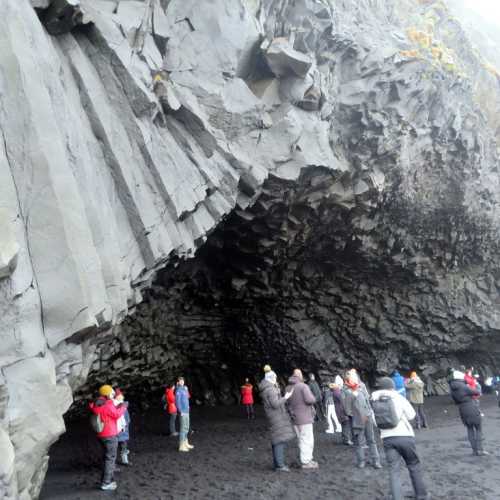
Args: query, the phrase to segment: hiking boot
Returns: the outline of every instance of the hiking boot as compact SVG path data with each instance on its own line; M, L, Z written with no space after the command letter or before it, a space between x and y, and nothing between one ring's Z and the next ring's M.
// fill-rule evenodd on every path
M304 469L317 469L319 468L319 464L313 460L306 464L302 464L301 468Z
M326 432L324 433L333 434L335 433L335 431L331 429L328 429L324 431Z
M186 442L185 440L186 446L189 450L194 449L194 446L189 443L187 439Z
M373 463L373 468L376 469L381 469L382 467L381 463L379 462L381 461L377 461Z
M489 452L482 450L478 451L476 453L477 456L489 456L490 454Z
M170 437L176 437L180 434L177 432L172 433L168 434Z
M277 472L290 472L290 471L289 467L285 466L281 466L283 467L276 467L274 470Z
M349 441L345 441L342 443L346 446L352 446L355 444L352 441L348 440Z
M364 469L366 466L366 462L360 462L357 464L357 468L362 469Z
M101 490L108 491L112 491L116 490L117 486L117 484L114 480L113 482L107 483L102 483L100 487Z

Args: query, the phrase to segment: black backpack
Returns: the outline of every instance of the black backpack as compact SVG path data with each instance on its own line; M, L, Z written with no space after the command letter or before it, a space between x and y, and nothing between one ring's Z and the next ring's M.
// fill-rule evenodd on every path
M382 395L376 400L372 400L371 403L374 414L376 424L381 429L391 429L396 427L400 421L393 398L387 395Z

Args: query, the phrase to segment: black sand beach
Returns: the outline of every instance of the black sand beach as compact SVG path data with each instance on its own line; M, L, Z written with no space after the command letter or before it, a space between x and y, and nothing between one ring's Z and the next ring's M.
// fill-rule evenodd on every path
M134 420L130 445L132 466L121 470L115 475L119 488L114 492L101 492L97 488L100 475L99 460L100 449L85 420L71 424L66 434L52 447L49 469L41 496L41 500L101 500L106 498L139 500L194 500L201 499L224 500L326 500L382 500L387 493L387 470L377 471L369 467L360 471L354 467L354 451L348 447L334 443L331 435L325 434L323 424L316 425L315 459L321 464L318 471L303 471L294 467L289 474L272 472L271 455L262 408L257 406L257 420L248 422L238 407L195 408L191 418L194 431L189 440L197 447L188 454L178 453L176 439L161 435L167 424L165 415L157 411L132 416ZM473 457L466 436L466 432L449 397L428 398L427 405L431 428L417 433L417 445L423 464L426 480L435 500L500 500L500 450L500 411L493 396L484 396L482 402L484 416L485 449L492 453L487 457ZM289 446L288 458L290 465L296 463L297 448ZM403 485L412 499L408 475L405 469Z

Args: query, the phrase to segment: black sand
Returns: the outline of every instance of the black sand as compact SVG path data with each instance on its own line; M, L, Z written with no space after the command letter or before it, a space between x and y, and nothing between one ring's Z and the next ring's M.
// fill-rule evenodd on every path
M369 467L360 471L354 468L354 449L334 443L331 435L324 434L324 425L316 425L315 459L321 464L319 471L303 471L294 467L291 473L274 473L271 469L271 455L262 408L257 407L257 420L248 422L237 408L194 409L191 420L194 432L190 438L196 449L188 454L178 453L176 439L160 435L167 420L161 412L151 412L143 416L135 416L131 444L131 467L122 467L116 478L119 488L114 492L102 492L96 489L100 473L98 444L85 421L71 425L67 433L52 447L49 469L41 500L91 500L98 499L167 500L202 499L225 500L268 500L272 499L295 500L335 499L342 500L374 500L383 498L387 491L387 470L377 471ZM484 396L483 400L485 448L493 454L487 457L473 457L457 412L448 397L427 399L431 428L417 433L417 443L428 485L434 499L451 500L500 500L500 494L500 411L493 396ZM288 457L290 464L296 463L296 448L289 446ZM406 468L403 472L408 499L412 497Z

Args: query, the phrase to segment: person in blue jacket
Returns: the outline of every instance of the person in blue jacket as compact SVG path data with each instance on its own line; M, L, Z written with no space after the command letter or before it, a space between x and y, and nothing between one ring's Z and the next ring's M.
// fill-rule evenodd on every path
M189 403L190 395L187 386L185 386L185 382L183 377L178 377L175 395L177 410L180 416L179 445L179 451L183 452L187 452L194 448L188 441L188 436L190 424L190 407Z
M129 435L129 428L131 419L129 413L127 409L122 417L118 420L117 424L121 430L117 436L118 440L118 449L120 460L120 464L128 466L130 463L128 459L129 451L128 447ZM124 396L121 390L117 388L115 391L115 396L114 401L119 404L124 402Z
M406 393L405 382L403 376L396 370L394 370L391 376L392 381L393 380L395 387L395 389L398 393L404 397L406 397Z

